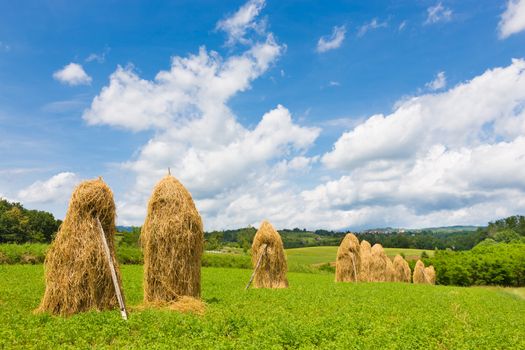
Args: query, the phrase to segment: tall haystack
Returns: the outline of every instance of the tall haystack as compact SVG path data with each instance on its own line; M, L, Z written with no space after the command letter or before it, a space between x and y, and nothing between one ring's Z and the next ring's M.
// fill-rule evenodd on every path
M350 233L345 236L340 245L337 252L335 280L337 282L358 282L358 274L360 270L360 246L359 241L355 235Z
M381 244L375 244L371 249L370 275L370 281L377 282L383 282L391 280L389 274L391 271L388 267L389 258L387 257Z
M358 280L364 282L371 281L370 276L370 269L372 256L371 253L371 247L370 243L365 240L362 240L360 246L360 267L358 275Z
M141 239L144 256L144 303L151 303L176 302L183 296L199 298L201 290L201 259L204 243L203 224L190 193L186 189L179 181L169 174L157 183L149 200L147 216L141 231Z
M287 264L282 241L279 234L267 220L263 221L254 238L251 251L252 257L252 266L256 269L253 282L255 288L288 288L288 281L286 276L287 272Z
M393 261L394 275L393 281L398 282L403 282L410 283L411 279L411 271L408 262L400 255L396 255Z
M112 309L118 307L118 303L107 258L104 251L102 237L97 220L99 219L106 237L118 280L121 280L119 268L115 255L114 239L115 229L115 206L112 192L101 178L94 180L84 181L76 187L71 198L66 216L46 256L45 263L45 275L46 289L40 305L37 311L66 316L89 310L99 310Z
M436 273L434 268L431 264L430 266L425 268L424 273L425 271L425 276L427 283L434 285L435 285L436 281Z
M425 268L424 263L420 260L419 259L416 263L413 273L413 283L416 284L423 284L427 283L427 281L425 275Z

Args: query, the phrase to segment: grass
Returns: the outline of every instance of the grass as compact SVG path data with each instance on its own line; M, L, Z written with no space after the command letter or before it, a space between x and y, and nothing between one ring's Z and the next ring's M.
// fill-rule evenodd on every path
M250 275L250 270L218 268L203 268L203 298L208 305L206 315L200 316L158 310L132 311L142 301L142 265L122 266L125 295L131 311L129 322L122 321L118 311L92 312L76 315L67 319L45 315L33 315L32 311L38 304L44 290L42 265L0 265L0 348L40 349L51 348L125 348L255 349L280 348L331 349L479 349L483 348L514 349L525 348L525 300L499 289L453 287L388 283L335 284L331 274L289 273L290 288L283 290L243 290Z
M316 265L326 263L335 262L338 247L330 246L322 246L318 247L295 248L286 250L289 264ZM397 254L403 253L408 260L414 260L418 259L424 250L403 248L385 248L386 254L392 258ZM426 251L431 258L434 254L434 251Z

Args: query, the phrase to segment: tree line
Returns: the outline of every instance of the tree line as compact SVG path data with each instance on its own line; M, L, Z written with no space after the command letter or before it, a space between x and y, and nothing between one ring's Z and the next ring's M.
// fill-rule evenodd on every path
M0 199L0 243L50 243L62 222L54 218L52 214L44 211L34 210L29 210L25 208L19 203L13 203L4 199Z

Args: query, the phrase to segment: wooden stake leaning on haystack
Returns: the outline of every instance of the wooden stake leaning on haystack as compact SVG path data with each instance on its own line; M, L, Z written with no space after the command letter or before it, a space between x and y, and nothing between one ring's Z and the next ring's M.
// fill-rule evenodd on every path
M199 300L201 289L201 260L204 244L203 224L190 193L179 181L169 174L159 181L155 187L148 204L148 213L141 231L141 239L144 255L144 304L156 304L160 306L169 306L173 309L178 309L174 303L181 302L187 305L190 301L195 304L196 311L203 308L203 303Z
M371 246L369 242L365 240L362 240L360 246L360 266L358 276L358 280L363 282L367 282L371 280L370 277L371 254Z
M115 227L115 206L112 193L109 187L100 179L85 181L76 187L71 198L66 216L46 256L45 265L45 275L46 289L40 305L37 311L66 316L85 311L113 309L117 307L117 298L115 285L112 279L112 272L107 257L99 226L100 222L109 253L110 260L113 265L117 285L121 286L121 278L118 264L115 255L114 239Z
M393 261L394 275L393 281L396 282L403 282L410 283L411 279L411 271L408 263L400 254L396 255Z
M97 218L97 226L100 232L101 240L111 274L112 280L120 309L122 318L126 321L128 319L127 312L121 289L116 272L115 266L114 266L111 254L102 225L98 217Z
M254 288L288 288L288 281L286 276L287 272L287 263L282 240L279 234L268 221L264 220L254 237L252 245L252 264L254 268L252 279ZM251 285L249 282L247 288Z
M337 252L335 280L337 282L358 282L358 271L360 271L360 246L359 241L355 235L350 233L345 236L340 245Z

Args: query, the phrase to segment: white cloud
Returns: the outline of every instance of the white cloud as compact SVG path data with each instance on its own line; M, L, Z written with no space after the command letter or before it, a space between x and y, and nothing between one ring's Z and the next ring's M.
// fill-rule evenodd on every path
M349 169L358 164L374 161L405 159L419 150L426 149L434 143L444 143L450 146L463 145L467 142L479 142L483 139L495 139L502 136L500 129L508 129L509 122L514 123L525 115L523 108L525 97L525 60L515 60L508 67L489 70L472 80L439 94L429 94L413 98L398 105L394 112L388 116L374 115L351 131L344 133L335 144L334 149L323 156L323 161L328 167Z
M501 39L505 39L511 35L518 33L525 30L525 0L508 0L506 9L501 16L500 21L498 25L499 35Z
M433 91L439 90L445 87L447 83L446 78L445 71L440 71L442 72L438 72L434 80L425 84L425 86L429 89Z
M451 9L444 7L441 2L440 2L433 6L427 8L427 17L424 23L425 24L434 24L440 22L447 22L451 20L452 18L453 13Z
M423 95L400 103L391 115L374 115L344 134L336 142L333 149L322 157L322 162L329 168L342 173L340 177L302 192L303 197L311 213L333 213L335 222L354 220L342 227L380 221L386 225L403 226L422 226L470 223L480 224L497 217L519 213L525 209L525 60L513 60L510 66L490 70L443 93Z
M43 181L37 181L26 188L19 191L17 197L21 201L24 203L36 203L63 202L69 198L75 185L79 182L79 178L75 173L69 172L63 172L53 176L47 180Z
M61 83L73 86L80 85L88 85L91 83L92 79L84 70L80 64L74 63L70 63L59 70L53 73L53 78Z
M342 44L345 38L346 30L345 25L341 26L334 26L332 33L329 37L321 37L318 41L316 50L320 53L339 48Z
M170 70L159 72L153 81L141 79L131 67L125 68L119 67L110 77L110 82L93 101L91 106L82 117L90 124L106 124L136 131L150 129L168 129L187 122L202 115L210 120L217 115L230 115L229 109L224 105L235 93L248 89L251 81L267 70L275 59L280 55L283 48L276 42L270 33L264 42L255 44L242 54L224 60L214 51L209 52L202 46L198 54L187 57L173 57Z
M92 53L87 56L89 57L86 57L85 62L91 62L95 61L99 63L104 63L106 59L106 55L109 53L110 49L109 47L106 47L102 53Z
M232 45L238 42L244 44L249 44L252 42L245 37L249 30L253 30L261 34L265 32L266 24L264 20L255 20L265 5L265 0L250 0L240 7L238 11L231 16L218 22L216 26L217 29L222 30L227 33L228 37L227 45Z
M218 53L201 48L198 54L173 58L170 69L158 73L153 81L142 79L130 68L119 67L111 76L108 86L104 87L83 115L88 124L103 124L135 131L151 129L155 131L154 136L138 150L137 155L123 165L123 170L135 174L135 183L118 202L120 222L124 224L140 224L144 218L147 200L155 183L165 174L167 167L189 189L205 219L206 229L232 227L258 222L263 216L277 220L273 215L284 203L278 205L274 202L267 208L250 209L250 204L274 195L281 200L284 195L289 173L307 171L314 161L303 154L312 146L320 132L317 128L302 127L293 122L290 111L280 105L264 114L257 125L250 129L241 125L226 104L237 93L248 90L252 81L267 71L285 48L276 42L270 32L264 41L251 43L243 53L223 58ZM242 210L235 206L245 204Z
M399 31L403 31L406 28L407 22L408 21L404 20L399 24L398 29Z
M379 22L376 17L370 21L370 22L365 24L360 27L358 31L357 36L360 37L364 36L368 31L384 27L387 27L388 25L387 21L383 22Z

